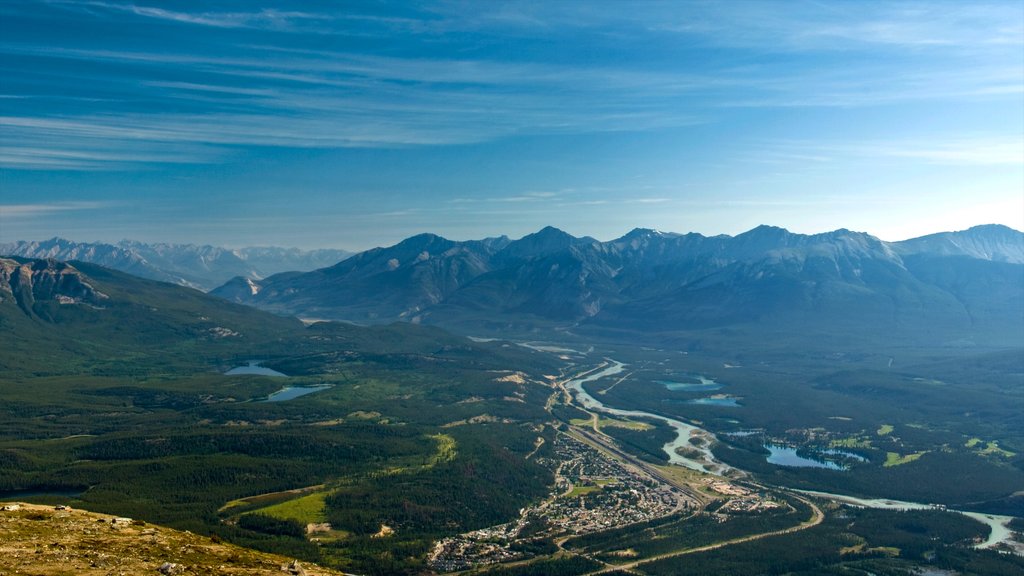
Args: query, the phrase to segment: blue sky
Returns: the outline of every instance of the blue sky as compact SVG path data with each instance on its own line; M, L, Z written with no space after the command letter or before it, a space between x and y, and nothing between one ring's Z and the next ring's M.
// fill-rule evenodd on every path
M428 230L454 239L525 235L546 225L609 240L635 227L734 235L764 222L807 233L846 227L893 240L991 222L1024 229L1024 2L751 1L703 2L538 1L346 2L164 2L0 0L0 242L61 236L82 241L131 239L244 246L257 244L364 249Z

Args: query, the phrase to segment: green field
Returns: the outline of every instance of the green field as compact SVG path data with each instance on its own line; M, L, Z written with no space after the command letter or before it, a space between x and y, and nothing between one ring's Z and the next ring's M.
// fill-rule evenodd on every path
M650 423L627 420L615 419L601 416L597 421L598 428L603 428L610 427L621 428L638 431L650 430L653 426ZM592 419L575 418L570 420L570 423L576 426L591 426L593 422Z
M921 456L925 455L927 451L920 452L903 455L895 452L887 452L885 461L883 465L885 468L903 465L918 460Z

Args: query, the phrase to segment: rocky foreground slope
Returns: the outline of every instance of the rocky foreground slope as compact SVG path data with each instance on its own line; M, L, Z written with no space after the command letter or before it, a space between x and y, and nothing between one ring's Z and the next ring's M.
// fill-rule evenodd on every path
M194 534L156 526L125 518L61 507L6 502L0 504L0 574L46 576L73 574L77 576L211 575L222 576L258 576L269 575L342 576L343 573L296 561L280 556L253 551Z

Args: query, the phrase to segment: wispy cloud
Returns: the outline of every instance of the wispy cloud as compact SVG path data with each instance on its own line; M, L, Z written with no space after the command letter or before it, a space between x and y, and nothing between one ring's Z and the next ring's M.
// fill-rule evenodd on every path
M73 170L82 171L111 170L137 168L137 164L201 164L212 163L222 158L223 154L218 151L212 151L207 155L201 155L192 151L180 153L165 149L140 150L127 148L121 149L116 147L105 152L63 148L9 147L0 146L0 166L11 169ZM80 144L73 140L63 142L64 146ZM110 146L109 142L103 144Z
M906 158L922 160L934 164L959 165L1013 165L1024 166L1024 139L954 139L946 142L915 142L888 144L881 143L876 147L860 148L860 152L865 155L873 154L895 158Z
M566 2L505 2L501 10L487 11L471 10L472 2L449 2L433 8L445 16L443 21L449 29L500 29L538 34L544 31L585 30L597 34L620 34L642 30L690 37L710 44L772 52L817 50L840 51L860 48L959 49L974 51L992 46L1024 46L1024 27L1019 6L1011 2L983 2L958 3L917 1L907 2L822 2L814 0L732 0L726 3L695 0L686 2L664 2L656 0L631 2L629 11L624 11L615 3L589 3L585 6Z
M0 126L17 132L17 140L37 149L56 148L55 142L78 148L99 141L117 144L137 155L144 143L191 143L198 147L191 156L208 157L203 146L263 145L308 148L442 145L473 143L522 134L565 134L681 127L704 121L698 116L665 100L670 94L683 95L700 85L663 75L620 74L614 70L580 69L538 64L511 64L488 61L419 59L328 53L306 55L272 54L265 58L252 58L60 49L6 46L4 52L140 67L152 78L110 87L127 91L126 100L146 99L167 104L157 110L126 112L111 104L100 114L82 106L80 113L57 116L8 115L0 119ZM197 72L197 79L185 81L160 78L183 67ZM166 157L177 162L189 153Z
M5 217L30 217L61 212L69 212L101 209L109 206L109 203L102 202L80 201L72 201L68 202L41 203L29 204L0 204L0 216Z
M198 27L166 38L202 38L190 52L183 42L138 42L125 47L100 41L0 43L0 52L28 79L5 95L2 161L7 168L97 169L135 164L220 161L241 147L260 146L301 148L394 147L469 144L522 136L666 131L710 123L738 108L863 107L912 102L983 100L1024 94L1019 52L1024 42L1024 18L1002 4L971 5L807 3L798 10L769 2L703 3L650 3L625 11L619 3L507 3L482 9L477 2L433 2L396 17L352 10L300 11L270 8L186 10L128 2L49 0L48 5L71 11L84 22L141 18L140 26L169 22ZM653 40L680 49L677 36L685 36L686 57L701 55L700 48L727 46L741 56L686 65L625 57L616 65L604 63L615 59L558 58L530 53L511 58L481 49L440 49L439 31L495 34L494 38L535 41L563 37L566 32L605 39L593 44L613 55L627 54L618 47ZM277 32L296 31L313 24L343 36L364 23L390 30L405 50L358 49L353 42L306 42L292 34L286 43ZM780 50L805 52L815 59L832 52L827 66L787 58L752 58L748 55ZM848 58L863 47L886 47L893 58ZM941 50L942 58L918 59L919 51ZM536 202L535 196L509 196L507 202ZM232 29L203 34L202 28Z
M247 28L277 30L294 30L297 25L311 21L329 20L330 16L323 14L265 8L260 10L245 12L187 12L130 3L118 3L95 1L48 0L51 4L75 10L101 10L131 14L135 16L178 23L223 28Z
M875 162L888 159L898 161L911 160L929 164L955 166L1024 166L1024 138L996 134L990 135L977 135L944 134L928 139L895 138L888 140L853 141L842 142L830 141L785 141L767 145L763 151L749 154L752 161L766 160L781 163L829 162L833 157Z
M655 197L634 197L635 194L649 192L649 187L643 186L594 186L565 188L557 190L539 191L535 190L503 195L490 196L458 197L449 199L445 202L450 205L470 207L474 209L482 205L492 205L508 204L521 205L528 209L539 208L585 206L609 204L653 204L669 202L671 198ZM601 196L607 196L607 198L596 198Z
M56 118L20 117L0 117L0 129L5 137L0 143L0 166L10 169L77 170L116 170L136 167L140 164L204 164L221 161L226 153L224 149L211 145L207 138L199 139L174 127L132 122L124 117L112 118L66 120Z
M639 198L629 199L625 201L629 203L644 204L660 204L672 201L670 198L655 197L657 198Z
M572 189L558 191L530 191L510 195L470 197L460 197L447 200L447 203L451 204L460 205L491 203L537 203L539 202L548 203L568 193L573 193Z
M131 86L145 97L168 103L160 111L85 113L57 118L8 116L0 124L19 131L22 141L39 150L48 139L83 144L85 139L126 143L139 141L193 143L198 150L166 156L166 162L212 157L205 145L254 145L300 147L372 147L474 143L520 134L556 134L677 128L709 122L718 106L855 106L914 99L1024 92L1024 82L1018 82L1014 70L976 71L963 75L912 76L888 83L889 74L843 75L819 78L813 90L807 91L806 78L764 75L746 70L721 71L718 76L567 67L557 65L383 57L326 52L301 55L288 54L254 58L57 49L46 51L52 55L78 60L145 65L154 78ZM203 72L204 81L163 80L158 77L179 66ZM714 96L725 89L749 95L747 100L734 102ZM7 52L36 53L34 48L6 47ZM162 161L125 155L121 161ZM200 114L186 112L202 104L208 108Z

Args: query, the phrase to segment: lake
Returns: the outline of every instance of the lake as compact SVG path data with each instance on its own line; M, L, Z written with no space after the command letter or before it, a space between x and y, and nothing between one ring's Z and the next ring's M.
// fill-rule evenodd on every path
M846 467L837 463L822 459L822 460L808 458L797 455L797 449L780 445L766 444L763 446L771 452L766 459L769 463L781 466L817 468L822 468L836 470L846 470Z
M738 398L730 396L723 396L719 395L715 396L687 400L686 403L690 404L729 407L739 407Z
M224 373L226 375L257 375L279 377L287 377L287 375L282 373L260 365L262 361L256 360L250 360L246 365L233 368Z
M259 402L278 402L291 400L302 396L310 394L332 387L331 385L319 385L315 386L287 386L271 394L265 400L259 400Z
M717 460L708 446L715 441L714 435L700 428L678 420L643 411L618 409L607 406L589 394L583 387L585 383L616 375L624 370L625 364L608 358L606 365L581 376L570 379L563 384L573 392L578 402L585 408L622 416L655 418L664 421L675 429L677 436L663 447L671 464L677 464L698 471L721 475L735 469ZM990 548L998 544L1004 544L1013 548L1015 553L1024 555L1023 547L1013 539L1013 533L1009 527L1012 517L968 512L959 512L989 526L991 532L984 542L974 545L978 548ZM796 454L796 449L784 446L765 444L770 453L766 460L770 463L784 466L822 468L836 470L847 470L846 466L830 461L805 458ZM930 505L882 499L865 499L813 491L795 490L803 493L850 504L876 508L903 509L926 509L935 507ZM829 455L868 461L862 455L842 450L830 449L820 451ZM697 458L683 457L676 449L697 450ZM731 433L740 437L764 432L758 430L741 430ZM691 446L690 437L702 437L707 440L699 446Z
M840 456L853 459L862 462L868 462L867 458L859 454L843 450L835 449L820 450L821 454Z
M722 388L722 384L700 375L694 376L686 376L686 378L693 378L697 380L696 382L681 382L666 380L662 380L654 381L658 384L662 385L667 389L671 391L700 392L716 391Z

